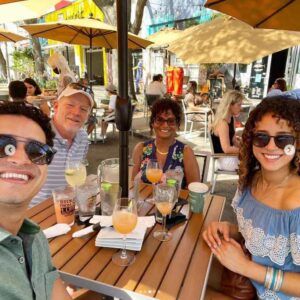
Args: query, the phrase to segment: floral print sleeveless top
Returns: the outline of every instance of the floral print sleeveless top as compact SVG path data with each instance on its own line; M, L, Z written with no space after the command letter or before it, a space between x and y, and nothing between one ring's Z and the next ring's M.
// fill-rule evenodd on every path
M184 164L183 159L184 155L183 153L185 145L185 144L175 139L175 143L170 146L169 149L165 163L163 167L163 173L170 169L174 169L178 166L180 166L184 172ZM148 180L146 176L146 168L147 164L150 159L157 159L156 154L156 150L155 141L156 140L152 139L147 141L143 144L142 160L140 169L142 173L141 178L143 182L151 184ZM184 175L182 182L182 188L186 188L186 179Z

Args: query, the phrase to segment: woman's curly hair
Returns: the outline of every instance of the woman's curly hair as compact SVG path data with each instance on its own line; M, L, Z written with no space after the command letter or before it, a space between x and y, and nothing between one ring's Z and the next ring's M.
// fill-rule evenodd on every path
M286 120L288 124L294 131L296 135L296 153L291 163L291 168L296 170L300 176L300 102L297 100L293 100L287 99L282 96L276 96L263 99L261 103L252 111L245 125L245 128L243 132L241 146L239 154L240 163L239 168L239 188L242 192L246 188L251 186L256 171L260 169L260 165L253 153L253 139L257 122L261 120L263 116L269 113L278 120L282 119Z
M164 99L156 100L154 103L151 110L151 115L149 125L152 131L152 126L155 120L158 116L159 114L170 111L174 114L178 128L179 128L181 121L182 110L180 105L175 101L171 100L172 99L162 98Z

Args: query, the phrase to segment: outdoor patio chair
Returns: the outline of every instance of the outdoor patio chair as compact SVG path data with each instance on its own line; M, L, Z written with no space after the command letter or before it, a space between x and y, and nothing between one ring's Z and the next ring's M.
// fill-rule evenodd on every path
M208 132L209 122L209 117L213 118L214 115L212 109L208 107L204 107L200 109L202 110L196 111L188 111L184 99L181 100L182 104L183 111L184 117L184 134L188 133L187 132L188 123L190 123L190 127L189 132L190 134L192 132L194 123L196 122L202 124L204 128L204 134L205 140L206 142ZM200 118L196 119L192 119L193 116L200 116Z
M218 175L222 174L229 175L238 175L237 171L231 171L223 170L218 168L217 160L222 157L237 157L237 154L231 154L219 153L215 153L214 147L212 139L211 134L212 133L208 132L209 139L211 151L211 156L212 166L211 183L212 187L211 189L211 193L214 193L216 183Z

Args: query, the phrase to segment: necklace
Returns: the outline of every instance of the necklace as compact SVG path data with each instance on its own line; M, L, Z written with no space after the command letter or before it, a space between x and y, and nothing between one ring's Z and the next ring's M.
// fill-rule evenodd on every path
M155 140L156 151L161 155L167 155L168 154L168 150L167 152L161 152L158 148Z
M162 152L156 147L157 152L162 155L166 155L169 153L167 152Z

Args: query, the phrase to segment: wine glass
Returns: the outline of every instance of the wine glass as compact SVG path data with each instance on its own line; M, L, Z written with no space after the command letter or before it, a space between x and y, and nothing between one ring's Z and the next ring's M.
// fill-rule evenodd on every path
M75 162L66 161L65 173L65 177L68 184L73 187L79 186L85 183L87 174L86 171L87 161L85 160L81 160L83 161Z
M155 184L159 182L160 181L163 174L162 168L160 167L159 162L155 159L150 159L147 164L146 169L146 176L148 180L152 183L153 189L153 193L154 195ZM155 202L154 197L146 200L148 202L153 203Z
M166 230L166 216L171 213L176 201L176 199L174 196L176 192L176 188L174 186L170 186L166 184L159 184L155 186L154 195L155 202L156 208L162 215L163 219L163 226L162 230L155 231L153 234L154 238L158 239L160 241L167 241L171 239L172 238L172 234Z
M128 266L132 264L135 260L134 254L126 252L126 235L132 232L136 226L137 222L137 210L136 203L134 199L124 198L119 198L116 203L114 209L113 213L112 218L114 229L118 232L123 235L123 249L112 256L112 261L116 264L120 266Z

